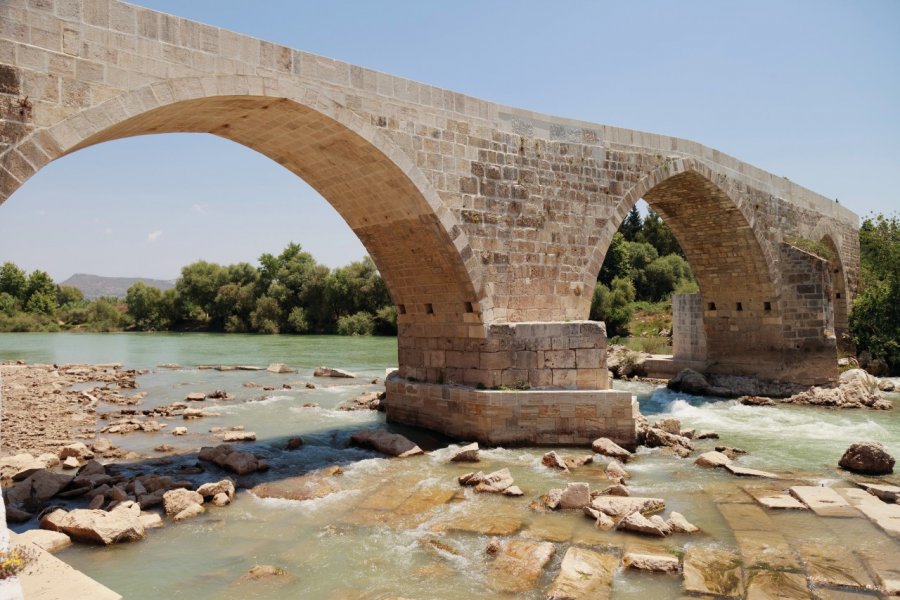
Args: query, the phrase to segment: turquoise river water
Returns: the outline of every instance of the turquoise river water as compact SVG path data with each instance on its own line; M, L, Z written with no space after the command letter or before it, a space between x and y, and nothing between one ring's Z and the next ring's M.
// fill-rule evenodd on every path
M421 444L428 454L407 459L386 459L376 453L347 447L349 436L357 430L385 425L382 412L340 411L336 407L362 392L381 388L385 369L396 365L396 339L186 334L62 334L0 334L0 360L23 359L30 362L81 363L121 362L127 367L151 370L138 378L139 390L148 392L143 409L182 400L188 392L226 388L232 399L204 403L222 415L194 421L172 421L170 426L187 425L188 436L137 433L111 437L114 444L149 456L131 467L136 471L173 470L181 463L194 465L199 447L218 443L209 427L240 425L257 433L257 441L241 445L268 460L272 467L269 473L240 478L240 484L290 477L335 464L343 467L336 492L314 500L261 499L242 489L233 504L182 523L171 522L136 543L106 547L74 546L58 556L129 599L190 598L418 599L545 598L567 548L572 544L618 553L640 548L679 554L696 544L740 550L747 573L761 564L748 541L749 530L789 549L786 570L808 576L810 597L823 597L840 588L874 595L876 571L886 560L900 566L899 543L866 518L825 519L804 511L764 511L765 520L737 524L730 506L754 503L743 487L763 485L780 490L795 482L817 485L851 485L835 463L849 443L865 440L881 441L894 456L900 456L900 411L833 411L801 407L748 407L734 401L677 394L647 383L617 382L615 387L632 391L651 422L661 416L679 417L683 427L717 431L722 440L697 443L702 452L719 443L748 450L738 464L781 473L783 483L737 478L721 470L705 470L662 451L642 449L628 465L631 495L659 497L703 530L652 541L628 533L600 531L579 514L542 513L528 507L541 494L572 481L589 481L593 488L604 488L603 457L569 475L543 467L540 459L546 448L483 448L478 466L448 463L455 443L424 431L392 426ZM555 555L531 591L505 595L491 590L491 562L484 549L494 529L503 540L518 537L548 540L557 546ZM612 598L680 599L684 594L680 575L657 575L619 569L612 583ZM458 486L455 477L469 470L491 471L507 466L525 495L521 498L479 495ZM198 369L204 365L267 365L276 361L298 369L296 374ZM240 577L256 564L272 564L287 570L287 576L251 582ZM322 364L357 372L357 379L313 379L312 369ZM168 465L159 464L154 447L162 443L173 444L181 455ZM306 444L292 453L282 450L288 437L300 435ZM562 448L560 454L590 454L590 448ZM210 466L200 481L222 477ZM162 363L179 363L183 370L156 368ZM244 387L250 381L276 390ZM900 395L889 396L900 407ZM302 385L314 380L315 390Z

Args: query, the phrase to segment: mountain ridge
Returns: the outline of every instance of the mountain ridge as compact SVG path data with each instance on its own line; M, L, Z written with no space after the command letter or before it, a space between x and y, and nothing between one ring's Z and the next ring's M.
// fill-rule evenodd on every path
M137 277L109 277L83 273L76 273L58 285L74 287L82 291L86 299L91 300L101 297L110 296L124 298L129 287L138 282L164 290L174 287L176 281Z

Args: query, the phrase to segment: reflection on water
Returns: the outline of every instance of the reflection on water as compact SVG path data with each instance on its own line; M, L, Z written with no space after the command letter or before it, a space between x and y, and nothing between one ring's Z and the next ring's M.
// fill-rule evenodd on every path
M156 369L139 379L146 409L183 399L188 392L225 388L233 399L203 403L222 416L171 424L188 425L189 436L137 434L112 438L117 445L149 454L162 441L175 445L193 465L197 448L217 442L208 429L239 424L257 433L258 441L241 446L265 456L273 470L251 478L282 478L341 463L345 473L335 478L340 491L322 498L302 501L260 499L243 490L229 508L211 508L199 518L150 532L144 541L108 548L74 547L59 556L129 598L256 598L375 599L399 596L413 599L544 598L568 547L573 544L607 552L652 551L680 554L690 545L708 545L739 552L746 566L801 572L824 585L874 585L871 573L879 558L899 556L897 543L865 518L825 519L806 512L760 510L743 487L782 489L790 483L840 479L841 475L833 466L846 446L862 439L882 441L895 456L900 455L900 420L897 412L827 411L792 406L746 407L731 401L692 397L640 383L616 383L638 395L642 411L652 420L675 415L686 428L718 431L722 440L697 442L703 450L720 443L749 451L739 464L790 473L788 482L739 479L719 470L706 470L657 450L643 450L628 465L631 495L659 497L703 530L699 535L677 535L658 540L599 530L577 513L541 513L528 507L540 494L571 481L588 481L593 489L605 487L603 457L567 475L541 465L541 448L496 448L482 451L479 465L451 464L444 439L419 431L401 429L432 452L407 459L383 459L374 453L345 447L350 434L361 428L384 425L381 413L336 411L341 402L379 386L367 383L395 363L396 341L388 339L164 335L54 335L0 335L0 357L36 361L123 362L128 366L149 368L174 361L184 365L285 363L300 368L297 374L276 375L266 372ZM533 591L509 596L489 592L490 560L483 551L491 535L552 541L557 551ZM618 571L613 579L613 598L682 598L681 576ZM487 472L507 467L526 496L515 498L476 494L455 484L457 476L475 469ZM310 370L321 363L357 371L362 377L350 380L313 379ZM252 581L240 579L257 563L286 568L288 576ZM291 453L282 450L287 437L300 435L306 444ZM585 448L567 448L557 452L583 455ZM135 463L134 469L153 469L151 462Z

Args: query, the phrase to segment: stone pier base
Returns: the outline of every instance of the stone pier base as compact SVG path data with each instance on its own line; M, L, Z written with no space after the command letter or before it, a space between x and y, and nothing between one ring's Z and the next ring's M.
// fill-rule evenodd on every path
M522 391L484 390L461 386L412 382L394 375L386 380L387 397L383 403L388 421L434 430L457 439L492 445L588 445L599 437L607 437L626 448L634 448L636 444L636 420L639 414L637 400L631 393L611 390L526 390Z

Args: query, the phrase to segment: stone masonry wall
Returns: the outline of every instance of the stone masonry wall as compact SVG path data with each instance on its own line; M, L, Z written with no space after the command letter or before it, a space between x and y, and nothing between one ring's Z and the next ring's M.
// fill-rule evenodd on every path
M697 361L706 362L707 356L706 339L703 320L703 297L698 293L692 294L673 294L672 299L673 323L672 336L673 356L676 361Z

